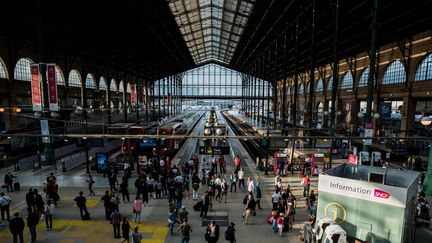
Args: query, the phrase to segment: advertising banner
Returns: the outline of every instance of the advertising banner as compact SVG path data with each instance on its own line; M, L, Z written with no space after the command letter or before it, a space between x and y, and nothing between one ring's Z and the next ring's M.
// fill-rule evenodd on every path
M131 106L134 107L137 105L136 89L136 85L131 85L130 88L131 89L130 96L131 102Z
M50 135L49 128L48 120L40 120L41 130L41 135L43 135L42 140L43 143L50 143L50 137L45 137Z
M391 102L381 102L380 105L380 115L382 119L391 119L391 115L392 111L391 106Z
M359 111L359 103L355 100L345 100L343 101L342 102L342 117L341 124L345 127L350 127L348 126L353 125L357 124L357 115Z
M138 101L140 104L143 104L143 100L144 96L143 91L143 86L141 85L137 87L137 91Z
M41 100L42 102L41 95L41 89L40 82L39 69L39 65L37 64L31 64L31 83L32 101L33 111L42 111L42 105Z
M57 111L59 110L58 101L57 89L56 76L56 69L55 64L47 64L47 71L48 89L49 105L49 109L52 111Z
M406 189L397 187L379 184L366 181L348 179L344 178L331 176L320 174L318 182L318 190L321 192L327 192L331 193L359 199L365 200L376 203L389 205L402 208L406 208Z

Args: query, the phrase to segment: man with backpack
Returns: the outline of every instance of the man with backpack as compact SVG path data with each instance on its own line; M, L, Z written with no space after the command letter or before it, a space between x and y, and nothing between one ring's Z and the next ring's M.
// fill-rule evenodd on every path
M229 187L227 181L224 179L223 179L221 184L221 188L222 192L220 199L220 201L221 203L224 198L224 203L227 203L227 194Z
M178 229L177 232L181 232L181 243L189 243L190 239L190 233L192 233L192 231L191 227L188 223L187 218L183 220L183 222Z

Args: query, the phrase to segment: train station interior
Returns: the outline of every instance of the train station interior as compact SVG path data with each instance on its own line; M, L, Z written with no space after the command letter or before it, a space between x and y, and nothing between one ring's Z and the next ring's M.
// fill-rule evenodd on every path
M372 0L357 1L339 0L168 0L91 1L15 0L2 3L0 18L0 169L1 197L0 242L42 242L79 243L99 241L112 242L263 242L432 242L432 231L428 200L432 200L432 107L432 0L394 1ZM22 217L24 224L18 227L23 239L13 230ZM131 227L121 225L118 236L114 229L125 219ZM81 202L80 191L86 199L84 212ZM185 208L189 213L183 223Z

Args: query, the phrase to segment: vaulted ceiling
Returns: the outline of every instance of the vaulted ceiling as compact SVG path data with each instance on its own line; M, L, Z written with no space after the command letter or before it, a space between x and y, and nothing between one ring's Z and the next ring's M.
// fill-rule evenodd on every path
M298 32L298 70L306 69L310 62L310 58L313 0L121 0L94 0L57 1L51 0L16 0L3 2L0 17L0 35L12 36L13 40L22 39L38 45L42 39L45 54L52 48L82 56L89 60L132 72L140 77L155 80L162 77L182 72L207 63L217 63L241 72L253 72L262 77L272 81L293 73L295 69L295 36ZM371 35L370 29L372 0L351 1L347 0L315 0L315 57L318 64L328 63L332 53L335 2L339 2L339 29L338 54L342 57L369 50ZM380 8L379 45L400 40L431 29L432 15L432 0L390 1L381 1Z

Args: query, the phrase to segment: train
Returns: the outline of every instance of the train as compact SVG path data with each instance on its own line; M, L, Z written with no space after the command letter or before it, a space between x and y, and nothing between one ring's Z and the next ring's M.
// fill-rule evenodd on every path
M144 155L148 158L155 157L159 157L163 158L172 156L184 140L176 140L164 138L149 138L144 135L172 136L171 135L181 136L181 135L185 136L189 134L203 115L203 113L196 113L190 112L180 118L174 119L164 122L153 123L146 126L130 126L128 130L128 134L135 135L142 135L142 138L130 139L126 139L122 140L121 153L126 154L130 152L132 156L136 157Z

